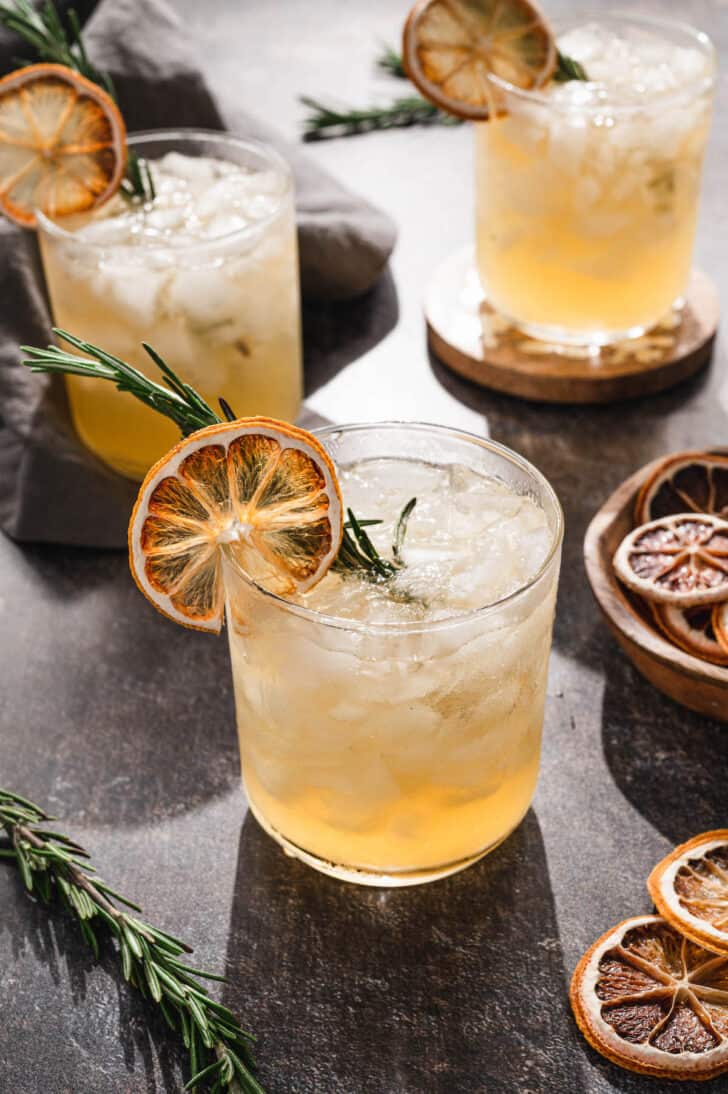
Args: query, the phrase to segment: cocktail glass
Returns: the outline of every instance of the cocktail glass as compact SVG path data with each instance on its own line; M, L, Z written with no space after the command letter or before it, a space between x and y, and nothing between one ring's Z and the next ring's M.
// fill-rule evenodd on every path
M562 534L562 517L558 500L545 478L522 458L498 444L442 427L412 424L333 427L318 434L340 469L355 468L366 476L372 461L388 460L391 475L414 466L464 467L507 486L514 496L532 499L545 515L548 547L544 561L523 586L494 604L482 605L474 592L469 609L452 618L420 622L376 623L340 618L279 598L255 585L228 556L223 561L228 627L244 783L251 809L263 828L290 854L335 877L364 884L394 887L435 880L471 864L506 837L527 812L536 784Z
M55 324L100 345L157 379L159 375L140 344L148 340L214 406L222 395L238 415L264 415L292 421L297 416L302 396L299 282L292 177L287 165L272 148L219 133L179 130L141 133L129 137L129 148L152 163L169 153L181 153L204 170L206 158L239 165L249 176L250 202L261 204L237 214L224 178L206 193L200 215L208 219L215 238L181 242L173 208L151 210L146 222L149 234L143 244L126 237L120 217L118 233L103 207L92 219L92 232L88 234L88 217L79 225L38 215L41 251ZM69 376L65 378L74 423L81 440L111 468L137 479L179 439L174 424L134 400L119 400L113 387L98 380Z
M507 114L475 126L477 263L487 300L500 313L530 335L556 343L602 345L639 335L662 319L681 298L688 283L696 224L702 163L709 130L715 64L713 48L707 36L681 24L657 18L599 12L593 23L626 37L649 36L642 94L594 96L585 84L549 85L548 91L525 92L491 76ZM687 66L676 87L668 92L650 92L650 66L657 65L654 42L665 42L658 63L671 66L676 48L690 49L694 63Z

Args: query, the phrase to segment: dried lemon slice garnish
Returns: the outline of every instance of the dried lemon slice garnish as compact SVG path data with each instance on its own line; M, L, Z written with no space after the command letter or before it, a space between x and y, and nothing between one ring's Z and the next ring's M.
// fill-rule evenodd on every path
M457 116L474 120L484 120L498 112L497 90L490 78L491 74L521 89L537 88L548 81L556 68L557 52L553 35L537 7L527 0L421 0L411 10L404 29L402 57L407 74L423 95L442 109Z
M52 217L88 211L102 204L118 190L124 175L127 157L125 124L117 107L109 95L94 83L62 64L37 64L14 71L0 80L0 210L13 220L27 227L35 226L37 209Z
M224 597L221 573L221 553L224 547L251 578L276 594L287 595L308 590L323 577L338 553L343 531L341 494L333 463L322 445L312 434L282 422L264 418L250 418L208 427L184 439L150 470L141 486L129 526L129 554L132 573L140 589L161 613L191 628L218 632L222 624Z

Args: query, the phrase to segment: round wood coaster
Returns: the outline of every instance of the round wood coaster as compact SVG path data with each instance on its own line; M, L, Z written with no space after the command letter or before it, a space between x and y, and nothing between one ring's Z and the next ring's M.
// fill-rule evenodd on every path
M604 403L657 393L693 375L709 361L719 318L718 291L704 272L693 270L683 307L676 309L643 336L603 348L563 347L533 339L519 331L487 304L479 283L472 247L452 255L439 266L427 290L425 306L429 345L437 357L456 372L481 385L526 399L558 403Z

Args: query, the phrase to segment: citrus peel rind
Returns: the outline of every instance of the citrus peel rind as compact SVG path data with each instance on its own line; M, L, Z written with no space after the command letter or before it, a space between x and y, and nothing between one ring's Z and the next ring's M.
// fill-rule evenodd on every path
M118 108L110 96L94 83L63 65L43 63L19 69L0 79L0 210L17 223L27 227L35 226L37 209L53 218L84 212L103 204L118 190L125 172L127 158L126 129Z
M724 606L708 604L685 608L681 608L670 605L653 603L650 606L654 620L660 630L672 643L691 655L719 666L728 666L728 643L724 646L718 635L719 613Z
M220 632L224 608L224 594L221 570L224 550L253 581L281 596L308 590L323 577L337 555L343 532L342 500L334 465L320 442L307 431L271 419L251 418L207 427L185 438L151 468L141 486L129 525L129 565L138 587L162 614L192 629Z
M695 943L728 958L728 828L703 833L678 846L654 868L648 879L647 888L659 912L673 927ZM728 1003L725 1017L728 1024ZM725 986L728 994L728 974Z
M456 116L472 120L486 120L492 115L503 112L497 87L490 79L491 74L508 83L522 89L538 88L550 78L556 67L557 53L554 37L537 7L528 0L419 0L410 12L403 33L402 59L407 75L424 96L440 108Z
M691 512L711 514L728 520L728 457L717 453L688 451L667 457L660 463L639 491L635 504L635 523L639 525L661 517L684 512Z
M728 664L728 602L715 605L713 610L712 627L718 643L725 654Z
M663 917L650 915L628 919L601 936L588 950L577 965L571 982L570 999L577 1026L594 1049L613 1063L628 1070L655 1077L679 1080L707 1080L728 1071L728 958L718 957L683 937Z
M683 513L654 520L635 529L625 537L615 553L613 564L618 577L627 587L647 600L683 607L717 603L728 598L728 522L707 514Z

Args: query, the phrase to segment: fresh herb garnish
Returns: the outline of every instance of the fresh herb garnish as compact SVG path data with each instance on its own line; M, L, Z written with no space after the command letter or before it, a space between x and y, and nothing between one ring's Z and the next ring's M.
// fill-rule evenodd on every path
M0 844L0 858L15 862L27 890L48 905L55 899L77 918L82 935L98 960L100 951L98 932L102 930L116 939L124 979L157 1004L170 1028L182 1038L189 1055L191 1077L184 1089L197 1089L202 1082L213 1084L214 1091L242 1091L246 1094L264 1094L252 1071L251 1045L255 1038L241 1028L233 1012L211 997L200 979L224 981L223 977L191 967L179 958L192 952L191 946L130 913L141 913L141 908L99 878L83 847L65 835L44 827L52 818L37 805L9 791L0 788L0 831L5 833L8 842Z
M358 108L328 105L308 96L301 96L299 101L311 111L304 119L304 140L310 141L332 137L350 136L372 131L408 127L414 125L431 124L458 125L463 120L441 110L418 94L397 98L387 104ZM557 51L557 67L552 78L559 83L577 80L587 81L588 77L584 68L579 62ZM377 67L399 79L408 79L399 51L390 46L385 45L376 60Z
M395 99L386 105L376 105L359 109L346 106L330 106L310 97L302 96L299 101L311 111L304 120L304 139L308 141L332 137L350 136L372 131L435 123L447 125L459 124L461 120L440 110L419 95L413 95Z
M583 65L574 59L558 51L557 54L557 67L552 77L555 82L583 81L588 81L589 78Z
M153 381L133 366L93 344L87 342L60 328L53 328L53 334L87 356L83 357L52 345L45 348L26 346L20 347L24 356L21 362L35 372L68 374L110 381L122 392L127 392L152 409L174 421L184 436L210 425L236 420L234 412L223 398L218 399L224 417L219 416L191 385L185 383L150 345L142 343L143 347L162 374L164 384ZM359 520L348 510L349 520L345 523L341 548L332 566L338 573L356 573L368 579L387 580L404 567L401 550L409 518L416 502L414 497L404 508L396 526L391 561L379 555L364 528L381 521Z
M116 93L110 75L96 68L89 59L83 41L79 19L75 11L70 8L66 16L68 27L64 26L52 0L47 0L37 11L29 0L11 0L11 3L0 3L0 23L17 34L36 50L41 60L66 66L98 85L117 103ZM122 183L121 194L128 198L146 202L154 200L155 192L147 162L130 150L128 154L126 177ZM25 65L33 62L19 59L18 64Z
M392 559L385 558L379 553L365 529L365 527L382 524L381 520L368 520L358 519L351 509L347 509L348 520L344 525L342 543L337 557L332 565L332 569L344 576L356 575L376 583L387 582L405 567L401 552L407 529L408 522L417 500L413 497L404 507L395 526L394 539L392 547Z

